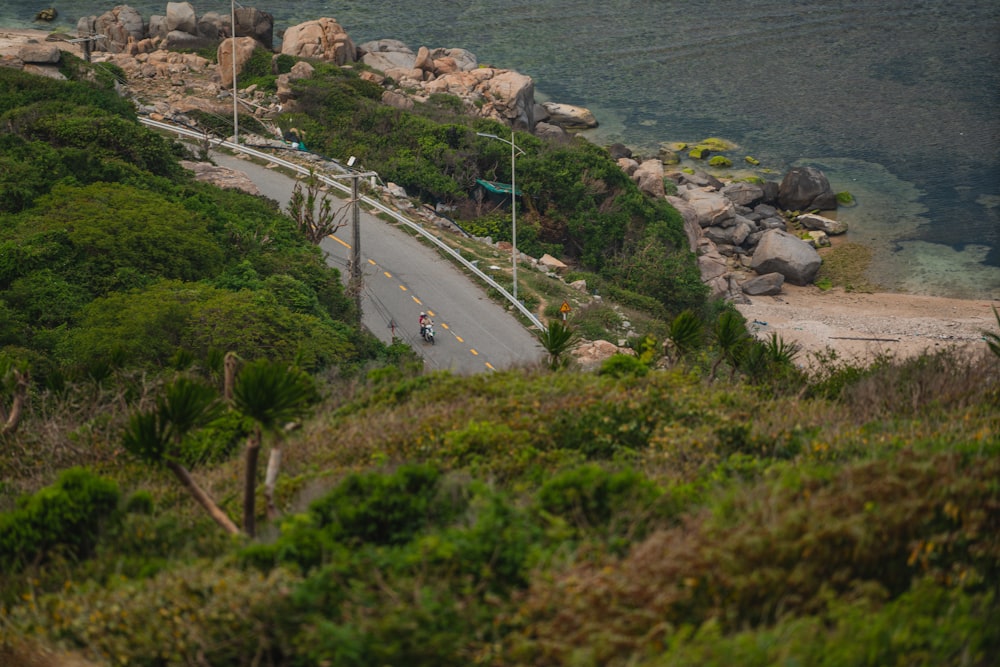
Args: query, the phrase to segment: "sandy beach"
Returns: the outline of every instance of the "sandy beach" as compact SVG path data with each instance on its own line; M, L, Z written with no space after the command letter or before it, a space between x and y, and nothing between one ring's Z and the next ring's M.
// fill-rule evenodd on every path
M986 350L983 331L1000 332L992 307L1000 308L1000 300L973 300L890 293L856 293L837 288L823 291L814 286L799 287L786 284L778 296L752 297L752 304L738 306L757 336L763 338L775 333L785 341L801 345L800 362L807 362L816 355L831 349L843 360L870 361L882 353L899 358L907 358L952 347L971 352Z

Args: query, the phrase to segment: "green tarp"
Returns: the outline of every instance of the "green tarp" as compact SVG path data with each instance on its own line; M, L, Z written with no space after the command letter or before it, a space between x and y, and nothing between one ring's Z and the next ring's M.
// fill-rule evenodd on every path
M476 179L476 183L486 189L490 194L498 194L511 195L511 185L504 183L494 182ZM519 189L515 191L515 195L519 197L522 193Z

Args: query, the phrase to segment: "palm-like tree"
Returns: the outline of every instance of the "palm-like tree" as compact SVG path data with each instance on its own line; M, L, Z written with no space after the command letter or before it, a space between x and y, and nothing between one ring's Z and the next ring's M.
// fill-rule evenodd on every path
M784 369L793 367L795 359L801 350L801 346L797 343L784 341L777 333L772 332L766 340L751 339L744 349L739 359L740 367L749 377L751 382L755 384L777 376Z
M237 376L233 389L232 405L235 409L255 424L245 446L244 508L243 521L244 531L252 537L255 533L255 493L259 451L265 433L278 434L289 423L302 417L316 398L316 390L311 377L303 371L280 362L259 360L246 364ZM276 477L281 454L280 443L272 447L272 466Z
M568 364L568 359L565 355L580 339L578 333L560 320L550 320L546 329L536 332L536 336L548 354L548 364L551 370L556 370Z
M710 381L715 379L718 368L723 361L727 361L735 373L740 356L750 342L751 337L745 326L745 322L741 315L735 310L726 310L720 316L716 323L714 331L715 343L718 352L718 356L712 367L710 375Z
M179 480L193 497L220 526L230 534L239 534L239 529L210 496L194 479L188 469L181 463L180 448L182 441L187 434L215 418L222 408L214 389L184 377L180 377L164 388L154 410L133 414L123 436L123 443L126 449L141 459L151 463L165 465Z
M704 325L691 309L687 309L677 315L671 323L668 335L668 339L674 349L681 357L701 347L704 334Z

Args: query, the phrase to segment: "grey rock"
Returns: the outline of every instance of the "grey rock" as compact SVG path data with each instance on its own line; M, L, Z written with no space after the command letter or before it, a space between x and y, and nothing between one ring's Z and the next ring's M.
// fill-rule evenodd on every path
M836 199L826 175L820 170L813 167L795 167L788 171L784 177L779 187L778 198L779 205L786 210L795 211L802 211L813 209L830 210L830 206L836 207Z
M772 272L749 279L742 284L742 291L746 294L752 296L771 296L780 294L785 278L781 273Z
M790 282L797 285L806 285L812 282L823 262L816 250L808 243L785 231L774 229L766 232L760 239L751 262L751 268L760 275L773 272L781 273Z
M805 214L798 216L797 221L801 225L808 230L822 231L829 235L838 235L846 233L848 229L847 223L815 214Z
M763 187L755 184L745 182L729 183L721 188L720 192L738 206L751 206L761 201L764 195Z

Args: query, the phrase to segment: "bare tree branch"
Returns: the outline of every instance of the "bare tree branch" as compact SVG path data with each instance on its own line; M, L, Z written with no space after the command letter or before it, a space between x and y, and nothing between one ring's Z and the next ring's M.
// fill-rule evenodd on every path
M288 207L288 213L296 223L297 227L313 244L317 245L325 238L347 224L346 214L338 223L338 216L344 209L333 210L329 195L320 191L321 183L312 170L309 175L306 179L304 189L301 182L296 183Z

